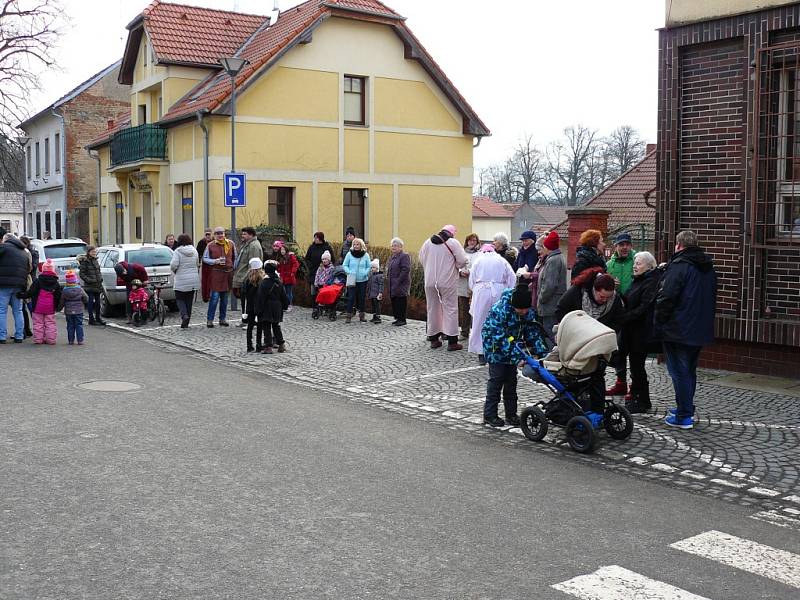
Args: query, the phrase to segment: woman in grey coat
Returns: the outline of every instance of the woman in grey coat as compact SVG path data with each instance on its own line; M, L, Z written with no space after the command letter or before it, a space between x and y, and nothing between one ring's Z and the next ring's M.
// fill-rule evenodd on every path
M198 268L198 254L193 245L191 237L186 234L181 234L178 238L174 252L171 260L170 267L174 274L174 282L173 286L176 299L182 318L181 328L188 328L190 320L195 291L200 289L200 280Z
M555 315L558 304L567 289L567 275L566 260L559 248L560 240L556 231L551 231L543 241L541 254L545 254L545 259L538 273L537 286L537 313L552 347L555 343L555 337L553 333L553 328L558 322Z

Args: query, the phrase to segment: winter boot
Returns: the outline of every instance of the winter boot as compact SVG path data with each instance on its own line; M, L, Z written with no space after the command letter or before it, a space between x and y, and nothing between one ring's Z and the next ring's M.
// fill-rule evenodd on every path
M458 336L448 336L448 342L447 351L458 351L463 349L463 345L458 342Z
M640 388L634 389L632 391L632 399L630 403L626 402L626 407L632 414L648 412L652 407L649 391L649 384L646 384Z
M280 343L277 350L278 353L283 353L287 352L287 349L285 343Z
M320 312L318 307L315 307L312 312L312 319L318 320L320 316Z
M359 321L362 322L366 322L365 312L359 312Z
M439 334L438 334L434 336L429 336L428 339L430 342L430 347L431 349L435 349L439 348L443 345Z
M350 324L353 316L353 313L349 313L349 311L346 315L345 320L346 324Z
M273 350L271 346L266 346L266 347L262 349L261 353L264 354L272 354L273 352Z
M624 395L628 392L627 382L617 378L615 385L605 391L605 396L615 396Z

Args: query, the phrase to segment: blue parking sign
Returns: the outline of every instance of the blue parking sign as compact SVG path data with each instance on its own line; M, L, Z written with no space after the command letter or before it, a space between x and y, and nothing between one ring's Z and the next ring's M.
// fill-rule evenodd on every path
M224 206L229 208L246 206L246 174L237 172L226 172L223 177L224 191Z

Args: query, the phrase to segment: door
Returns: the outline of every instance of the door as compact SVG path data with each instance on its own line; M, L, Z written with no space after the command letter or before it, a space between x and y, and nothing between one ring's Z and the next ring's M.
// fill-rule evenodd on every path
M356 233L356 237L366 238L365 231L365 195L363 189L344 189L343 204L343 236L348 227L352 227Z

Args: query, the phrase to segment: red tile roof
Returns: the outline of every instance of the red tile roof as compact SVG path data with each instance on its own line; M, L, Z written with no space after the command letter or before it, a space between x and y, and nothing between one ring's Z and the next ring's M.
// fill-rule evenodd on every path
M486 196L474 196L472 202L472 214L473 218L504 218L511 219L513 215L501 205L495 202Z
M464 121L464 132L473 135L490 135L489 130L405 24L403 17L377 0L309 0L282 13L273 25L265 21L241 46L235 54L251 61L236 78L237 86L248 85L268 68L287 49L300 41L327 17L333 15L347 18L377 21L391 26L406 45L407 56L417 60L433 78L462 114ZM220 70L210 75L168 110L161 120L165 124L187 118L198 111L226 114L230 88L229 76Z
M610 210L608 225L609 232L628 226L645 224L646 230L647 239L653 239L655 220L655 209L647 205L644 198L645 193L653 191L656 186L656 153L653 148L643 159L583 205ZM567 233L567 220L563 220L556 228L560 236L565 237ZM650 202L655 204L655 194L651 193Z
M150 38L157 60L162 63L180 63L210 65L218 65L219 57L233 55L250 36L263 24L268 21L268 17L178 4L170 4L156 0L141 12L144 19L144 27Z

